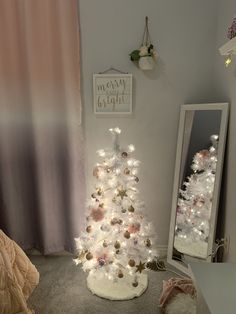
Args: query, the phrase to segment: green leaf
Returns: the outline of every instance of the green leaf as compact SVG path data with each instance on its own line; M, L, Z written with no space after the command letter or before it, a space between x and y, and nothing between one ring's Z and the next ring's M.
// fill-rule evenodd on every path
M135 50L133 51L129 54L132 61L138 61L140 57L139 54L139 50Z

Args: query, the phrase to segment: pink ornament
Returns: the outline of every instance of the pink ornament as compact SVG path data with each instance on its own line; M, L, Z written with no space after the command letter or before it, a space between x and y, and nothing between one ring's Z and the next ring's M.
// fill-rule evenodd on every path
M128 231L130 233L137 233L140 229L140 223L134 223L130 225L129 224Z
M105 213L104 214L104 209L100 207L96 208L93 208L91 211L90 215L95 222L97 222L103 220Z
M199 157L202 158L207 158L208 157L209 159L210 155L210 152L207 150L200 150L202 151L198 152Z
M95 168L94 166L93 172L93 176L97 178L98 180L99 176L99 173L100 167L96 166Z

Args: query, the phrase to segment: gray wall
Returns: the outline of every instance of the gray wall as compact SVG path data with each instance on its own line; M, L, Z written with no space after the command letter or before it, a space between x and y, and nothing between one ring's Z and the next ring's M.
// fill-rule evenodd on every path
M233 63L227 70L224 66L224 59L218 54L218 48L228 40L226 37L228 27L231 25L233 17L236 13L236 4L235 0L218 1L217 35L216 46L216 56L214 62L215 68L214 73L215 83L215 97L219 100L230 101L230 113L229 126L228 141L225 168L225 174L223 184L223 190L224 198L222 204L222 214L221 225L226 236L230 236L230 249L225 261L236 261L236 229L235 225L236 221L235 191L236 185L236 168L235 164L236 142L235 140L236 128L236 56L233 57Z
M132 143L136 145L136 157L142 161L140 175L140 197L145 201L149 218L153 221L159 238L159 245L167 245L168 239L169 225L176 146L180 105L184 103L194 103L212 101L213 87L212 77L213 71L213 63L209 62L214 54L216 29L215 31L216 12L215 1L195 0L118 0L80 0L81 47L82 51L83 102L84 108L85 134L87 145L87 162L88 196L91 192L92 186L92 167L97 161L96 150L110 145L111 140L106 129L118 125L122 130L122 140L123 144ZM133 100L134 106L134 113L132 117L126 118L98 118L93 114L92 85L92 74L105 70L112 65L124 71L132 73L134 78ZM142 37L146 14L149 16L152 41L158 50L160 58L156 69L150 73L145 73L138 69L129 59L128 54L134 49L139 47Z

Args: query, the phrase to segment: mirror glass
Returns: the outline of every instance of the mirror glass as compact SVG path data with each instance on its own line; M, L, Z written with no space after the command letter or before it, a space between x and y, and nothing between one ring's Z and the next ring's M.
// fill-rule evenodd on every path
M226 104L208 104L204 105L186 105L182 106L177 147L177 153L172 208L172 214L168 252L168 261L180 264L185 268L192 261L211 261L211 256L215 230L215 221L218 199L220 177L222 165L225 140L226 122Z

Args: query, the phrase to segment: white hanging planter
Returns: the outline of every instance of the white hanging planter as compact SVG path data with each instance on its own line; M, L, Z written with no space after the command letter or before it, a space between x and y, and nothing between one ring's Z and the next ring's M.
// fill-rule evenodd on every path
M155 62L158 56L157 52L154 47L151 41L148 26L148 17L146 17L146 21L144 31L143 37L141 45L139 49L136 49L129 54L130 56L131 61L135 62L136 64L138 63L139 68L142 70L153 70L155 66Z
M140 57L139 62L139 68L143 70L150 70L154 69L155 65L155 64L154 60L152 56L142 56L144 57Z

